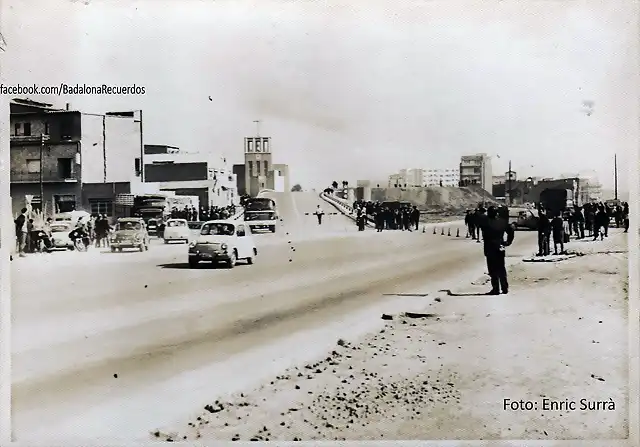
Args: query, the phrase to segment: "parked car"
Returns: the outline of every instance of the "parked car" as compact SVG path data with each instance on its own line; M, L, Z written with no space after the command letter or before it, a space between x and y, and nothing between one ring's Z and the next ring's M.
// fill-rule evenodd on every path
M149 237L144 220L141 218L120 218L116 223L114 231L111 237L110 243L111 251L115 252L116 250L121 252L125 248L137 248L141 252L149 249L150 242Z
M205 261L214 263L225 262L229 268L233 268L238 260L243 259L249 264L253 264L254 260L258 253L255 242L250 229L246 224L233 220L216 220L203 223L199 236L189 244L188 261L190 267L196 267L200 262Z
M74 242L70 239L69 234L76 227L72 227L70 223L66 221L59 221L57 222L52 222L50 226L52 234L52 249L74 250Z
M165 245L174 241L178 241L188 243L192 237L192 231L189 227L186 219L167 219L163 237Z

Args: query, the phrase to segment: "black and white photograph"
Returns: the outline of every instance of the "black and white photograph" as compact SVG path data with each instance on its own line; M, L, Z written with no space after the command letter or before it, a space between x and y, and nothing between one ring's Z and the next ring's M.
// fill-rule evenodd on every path
M372 441L491 442L519 445L542 441L638 446L638 283L638 253L639 79L638 2L629 0L499 1L117 0L8 0L3 3L0 32L1 115L0 152L2 244L1 369L10 383L0 390L10 408L10 441L20 445L107 445L153 443Z

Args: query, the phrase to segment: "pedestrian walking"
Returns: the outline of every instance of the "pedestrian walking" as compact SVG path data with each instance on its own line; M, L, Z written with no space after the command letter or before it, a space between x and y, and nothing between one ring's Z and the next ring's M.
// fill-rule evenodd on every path
M320 205L317 205L316 211L314 213L316 216L318 221L318 225L321 225L322 223L322 217L324 214L324 213Z

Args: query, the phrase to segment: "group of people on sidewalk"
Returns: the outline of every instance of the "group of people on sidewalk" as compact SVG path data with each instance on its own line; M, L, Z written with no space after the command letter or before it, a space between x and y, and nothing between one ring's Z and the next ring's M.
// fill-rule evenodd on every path
M16 252L19 257L24 257L28 253L51 252L55 245L55 235L52 228L53 221L51 217L45 218L36 212L30 213L24 207L14 221L16 242ZM109 247L109 235L112 230L106 215L96 214L84 219L80 217L74 227L69 229L69 238L75 245L75 239L82 239L86 248L94 243L96 247Z
M236 205L223 206L202 207L198 210L195 206L186 206L181 210L176 207L172 207L169 217L173 219L185 219L190 222L205 221L223 219L227 219L236 213Z

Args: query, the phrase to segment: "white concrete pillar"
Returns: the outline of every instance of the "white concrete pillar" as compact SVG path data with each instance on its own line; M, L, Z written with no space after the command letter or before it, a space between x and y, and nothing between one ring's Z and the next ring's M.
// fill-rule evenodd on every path
M350 205L351 204L355 201L355 192L353 188L348 188L347 193L347 199Z

